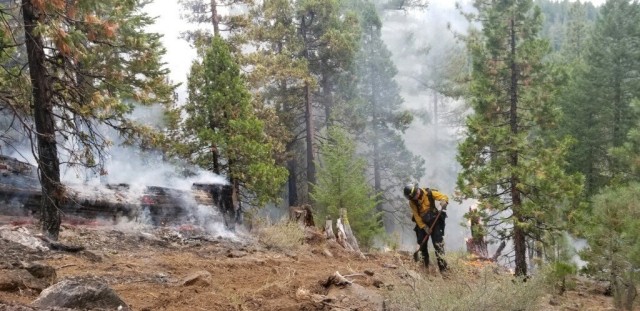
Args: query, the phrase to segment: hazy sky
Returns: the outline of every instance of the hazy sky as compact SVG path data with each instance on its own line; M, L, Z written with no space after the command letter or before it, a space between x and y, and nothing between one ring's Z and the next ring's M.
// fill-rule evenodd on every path
M188 26L180 17L181 9L176 0L155 0L146 7L146 11L153 16L158 16L156 24L149 28L150 30L164 35L162 42L168 51L164 59L171 71L170 78L175 82L180 82L185 83L186 79L191 63L195 56L195 51L191 48L187 42L179 38L180 32L186 30ZM456 1L451 0L430 0L431 7L446 8L454 8ZM178 89L180 103L184 101L186 94L186 86L184 85ZM582 2L591 2L598 6L602 4L607 0L590 0Z

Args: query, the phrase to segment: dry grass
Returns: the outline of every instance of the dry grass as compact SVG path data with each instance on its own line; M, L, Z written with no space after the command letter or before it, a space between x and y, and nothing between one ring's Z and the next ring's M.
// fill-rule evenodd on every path
M411 277L405 278L406 286L392 292L390 299L396 310L450 310L463 311L472 310L476 311L489 310L537 310L539 298L547 292L548 287L543 276L534 276L525 282L519 281L499 267L489 264L482 267L470 263L461 254L447 255L447 260L451 269L446 280L438 276L426 276L424 270L420 273L426 277L417 278ZM408 270L413 267L404 267Z
M302 247L305 237L304 230L299 224L285 220L274 224L267 222L257 230L257 234L260 242L261 242L270 248L275 248L280 250L297 251Z

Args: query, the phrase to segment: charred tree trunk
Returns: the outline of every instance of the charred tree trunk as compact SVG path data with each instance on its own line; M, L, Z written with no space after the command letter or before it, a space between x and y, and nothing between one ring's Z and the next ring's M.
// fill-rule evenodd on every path
M64 194L63 188L60 182L60 171L58 158L54 117L50 80L45 65L45 56L43 40L40 34L35 30L39 13L30 0L22 0L23 19L30 77L32 88L34 120L37 131L36 135L38 154L39 175L43 194L42 198L41 219L42 230L51 238L57 240L59 233L61 220L61 216L58 208Z
M212 168L214 173L219 175L221 174L220 161L220 156L219 151L216 144L212 143L210 148L211 154ZM216 124L215 119L216 117L214 112L209 112L210 116L209 126L212 131L215 132L217 127Z
M311 192L311 185L314 185L316 182L314 150L313 145L314 130L312 108L310 92L311 93L309 82L305 82L305 105L306 109L305 113L306 125L306 153L307 157L306 161L307 167L307 181L310 187L309 192Z
M510 179L510 191L512 206L514 224L513 229L513 234L515 253L515 274L518 276L527 276L526 251L526 235L522 226L524 220L521 214L522 203L520 190L518 189L519 177L513 172ZM510 38L511 51L510 60L511 64L510 99L510 124L512 137L516 137L519 131L518 126L518 116L517 112L518 96L518 70L516 62L516 37L515 22L513 17L510 22ZM510 151L510 165L514 170L518 165L518 158L519 154L517 150Z
M288 194L289 206L298 206L298 201L297 182L297 167L296 162L295 155L292 155L293 158L287 161L288 179Z

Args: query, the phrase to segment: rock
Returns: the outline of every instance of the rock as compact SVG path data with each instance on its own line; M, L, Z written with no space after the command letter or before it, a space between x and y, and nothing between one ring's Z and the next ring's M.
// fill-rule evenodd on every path
M24 269L28 271L32 275L37 278L46 280L50 284L56 281L57 276L55 268L48 265L37 262L30 263L24 264Z
M78 311L76 310L64 308L37 308L18 304L14 303L6 303L2 302L1 304L0 302L0 311Z
M31 289L39 292L46 288L49 284L49 281L43 279L39 279L35 277L26 270L22 269L14 269L10 270L0 270L0 291L12 292L17 291L23 289Z
M20 286L19 277L15 275L16 271L20 271L18 270L0 270L0 291L11 292L19 290Z
M549 303L550 305L555 306L559 306L560 304L559 300L558 302L558 297L554 296L550 298Z
M190 275L183 280L182 284L185 286L194 286L207 287L211 285L210 281L211 275L208 271L199 271Z
M242 251L229 250L227 254L227 257L230 258L239 258L247 256L247 253Z
M370 270L364 270L364 273L369 276L373 276L374 274L374 272Z
M126 303L118 296L116 292L107 285L104 281L98 279L84 278L79 279L65 279L44 290L36 300L31 305L38 307L59 307L83 309L95 309L124 310L130 310Z
M79 253L81 256L94 263L103 261L103 257L94 251L84 250Z

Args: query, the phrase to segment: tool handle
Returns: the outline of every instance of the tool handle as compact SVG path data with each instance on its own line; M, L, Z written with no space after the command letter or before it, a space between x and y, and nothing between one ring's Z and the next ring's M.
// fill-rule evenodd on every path
M420 248L417 250L421 250L431 234L442 212L440 209L434 221L430 227L429 230L424 238L420 244Z

